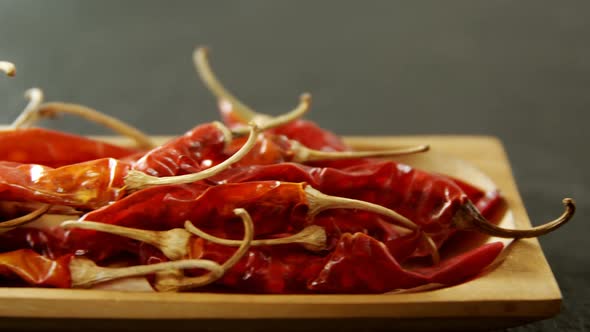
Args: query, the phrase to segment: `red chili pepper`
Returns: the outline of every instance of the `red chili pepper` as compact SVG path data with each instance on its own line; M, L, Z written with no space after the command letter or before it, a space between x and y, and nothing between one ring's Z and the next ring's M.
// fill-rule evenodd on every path
M124 193L124 183L123 178L130 166L129 164L110 158L103 158L53 169L49 167L33 164L21 164L10 162L0 162L0 196L1 200L32 201L90 209L101 207L122 197Z
M122 158L137 152L137 150L116 146L105 142L98 141L88 138L62 132L38 128L32 128L28 129L19 129L0 131L0 160L9 161L27 164L38 164L53 167L57 167L104 158Z
M22 249L22 250L0 253L0 279L13 279L21 280L30 285L39 286L66 288L70 287L71 281L68 265L72 257L71 255L66 255L54 260L45 257L29 249Z
M225 160L224 150L232 134L223 129L221 125L214 122L205 124L199 125L182 135L148 152L134 164L133 169L140 171L153 176L171 176L195 173L215 165Z
M12 162L0 162L0 199L8 200L31 201L63 205L85 209L96 209L120 198L126 193L129 171L132 166L129 162L108 158L69 165L54 169L36 164L20 164ZM179 150L188 146L187 139L194 146L202 146L201 152L220 155L215 151L224 140L216 134L222 135L222 129L214 130L213 126L202 125L203 131L197 130L191 132L198 133L196 138L188 135L181 137L162 148L158 148L149 153L137 163L139 169L151 164L163 172L172 172L171 168L175 168L174 173L187 164L180 160L172 160L170 156L178 154ZM202 168L208 171L200 174L193 168L189 170L194 172L193 176L204 178L220 172L240 158L254 145L258 129L251 129L250 138L240 151L231 157L213 164L206 164L206 156L202 156L203 160ZM147 168L153 173L158 173L154 168Z

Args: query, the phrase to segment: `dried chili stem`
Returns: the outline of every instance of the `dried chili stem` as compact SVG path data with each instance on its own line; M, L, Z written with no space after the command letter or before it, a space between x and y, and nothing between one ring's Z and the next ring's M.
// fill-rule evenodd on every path
M7 76L11 76L11 77L15 76L16 72L16 67L13 63L5 61L0 61L0 71L5 73Z
M44 95L42 90L38 88L30 88L25 93L25 97L28 101L27 105L21 113L13 122L10 126L10 129L26 128L31 126L31 124L37 120L39 116L38 110L44 99Z
M426 244L430 252L433 264L436 265L440 262L440 254L436 245L432 238L425 233L422 233L422 237Z
M218 98L221 103L226 102L231 104L235 113L244 124L252 121L267 129L275 127L291 121L299 117L309 109L309 94L302 94L300 106L290 113L279 117L273 117L269 115L258 113L243 103L223 86L223 85L214 73L208 59L208 54L209 50L205 47L200 47L195 50L193 54L193 61L197 71L202 81L212 94ZM299 108L303 112L296 112Z
M142 265L119 268L114 268L100 267L90 260L85 258L73 258L69 265L71 276L71 284L72 288L87 288L96 284L116 279L153 274L159 271L164 271L174 269L205 269L210 271L209 273L216 276L223 273L223 267L214 261L197 259L173 261L147 265Z
M419 153L428 151L430 147L427 145L421 145L410 147L392 149L369 151L324 151L307 148L297 141L291 139L291 148L294 153L293 161L300 163L323 160L336 160L345 159L368 158L391 157Z
M325 210L341 208L342 209L355 209L372 212L388 217L396 221L404 227L413 230L417 230L418 226L409 219L394 211L385 207L365 201L329 195L324 194L308 185L304 189L309 208L308 214L313 217L314 216Z
M160 250L168 258L172 260L177 260L188 256L188 247L191 235L186 230L179 228L166 231L152 231L126 227L91 221L66 221L61 224L61 227L68 229L74 228L97 231L118 235L147 243L152 245Z
M225 262L221 265L223 273L217 274L211 272L201 276L195 277L186 277L173 273L169 273L156 281L155 288L159 291L177 291L188 290L204 286L212 283L219 279L245 255L250 247L254 236L254 227L250 216L245 209L237 208L239 209L234 209L234 213L241 218L244 225L244 237L240 246L232 256Z
M269 246L296 243L300 244L307 249L311 251L321 251L327 249L327 237L324 228L316 225L310 225L297 233L287 237L270 239L259 239L251 241L251 246ZM186 221L184 226L187 231L208 241L218 244L229 246L240 246L244 241L220 238L207 233L193 225L190 221Z
M208 60L208 48L204 47L200 47L195 50L193 54L193 61L200 77L206 86L210 91L213 94L220 100L225 100L231 103L242 120L246 123L257 119L256 118L261 116L246 105L241 102L228 91L221 83L212 70Z
M136 128L117 119L89 107L77 104L58 102L43 103L37 110L39 114L36 118L53 116L60 113L75 115L109 128L114 131L135 141L138 148L145 149L150 149L156 146L148 136Z
M221 163L197 173L176 176L164 177L155 177L136 170L129 171L125 178L125 184L129 190L137 190L152 186L163 185L192 183L215 175L227 169L228 167L242 159L255 145L260 131L256 125L251 124L249 137L245 144L233 155Z
M263 116L257 119L251 120L256 123L262 131L268 130L277 127L281 126L300 118L309 111L311 102L311 94L305 93L300 97L300 101L299 105L291 111L287 113L274 117ZM241 136L247 134L248 130L249 129L245 126L232 129L232 133L236 136Z
M6 221L0 223L0 233L22 226L35 220L44 214L50 209L51 205L49 204L42 204L41 206L29 213L25 215Z
M475 231L498 237L515 239L537 237L551 232L567 223L574 215L576 208L574 200L570 198L564 198L563 202L565 209L562 215L555 219L542 225L528 229L506 229L495 225L491 223L482 216L480 214L475 206L470 202L464 205L455 217L453 221L456 228L463 230Z

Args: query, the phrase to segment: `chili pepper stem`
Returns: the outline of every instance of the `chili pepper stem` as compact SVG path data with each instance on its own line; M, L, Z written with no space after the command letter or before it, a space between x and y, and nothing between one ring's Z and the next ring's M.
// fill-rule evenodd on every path
M155 287L158 291L179 291L192 289L210 284L219 279L245 255L250 247L254 236L254 227L250 216L245 209L237 208L239 209L234 209L234 213L241 218L244 225L244 237L240 246L232 256L225 262L221 266L222 272L217 274L212 272L196 277L185 277L181 274L169 273L159 275L160 278L156 280Z
M152 231L132 228L91 221L66 221L61 224L62 228L70 229L74 228L97 231L118 235L147 243L157 248L168 258L172 260L182 259L188 255L188 248L191 235L186 230L179 228L166 231Z
M145 149L150 149L156 146L148 136L136 128L115 118L83 105L59 102L52 102L48 103L44 103L37 109L38 117L46 117L53 116L60 113L75 115L109 128L114 131L135 141L138 148Z
M313 161L326 160L354 159L357 158L370 158L391 157L425 152L430 149L429 145L421 145L410 147L383 150L369 151L324 151L311 149L304 146L300 143L294 140L291 140L291 148L294 153L293 162L304 163Z
M195 50L193 54L193 61L200 77L203 82L213 95L215 95L218 99L230 102L235 109L236 113L241 119L245 123L256 119L254 118L259 115L246 105L241 102L228 91L220 82L212 70L208 60L208 48L204 47L200 47Z
M12 129L25 128L30 127L31 124L38 119L39 115L38 110L44 99L44 95L42 90L38 88L32 88L25 91L25 96L29 101L25 108L17 118L12 123L9 128Z
M297 233L287 237L270 239L260 239L251 241L251 246L269 246L296 243L300 244L307 249L311 251L322 251L327 249L327 237L324 228L316 225L310 225ZM220 238L209 234L194 226L190 221L186 221L184 226L187 231L204 239L213 243L229 246L240 246L244 241Z
M0 233L22 226L26 224L35 220L44 214L50 209L51 205L49 204L41 204L38 208L27 214L4 222L0 222Z
M112 280L128 277L148 275L153 274L159 271L163 271L173 269L194 269L196 268L209 270L212 275L220 275L223 271L223 267L214 261L197 259L189 260L183 260L146 265L142 265L119 268L98 267L95 263L88 259L75 257L71 261L69 265L71 276L71 284L72 288L88 288L96 284Z
M325 210L341 208L342 209L357 209L376 213L390 218L396 221L404 227L413 230L417 230L418 226L413 222L395 211L379 205L364 201L329 195L324 194L308 185L304 189L309 208L308 214L312 217Z
M233 139L233 135L229 128L222 123L218 121L211 122L217 129L221 131L224 137L224 148L227 148L231 143Z
M221 163L197 173L176 176L164 177L156 177L148 175L140 171L134 170L129 171L124 180L128 190L137 190L152 186L160 185L181 184L192 183L215 175L227 169L228 167L242 159L255 145L260 131L256 125L250 123L250 134L248 139L244 145L233 155Z
M262 131L268 130L277 127L281 126L302 117L306 113L309 111L311 102L311 95L305 92L300 98L300 102L298 106L290 112L274 117L265 116L261 117L255 117L250 121L257 124ZM232 129L232 133L236 136L241 136L247 134L248 130L249 129L245 126Z
M493 236L505 238L513 238L515 239L537 237L551 232L567 223L574 215L576 208L574 200L570 198L564 198L563 202L565 209L562 215L555 219L542 225L528 229L506 229L495 225L491 223L482 216L480 214L475 206L470 201L463 206L454 219L454 224L458 229L463 230L477 231L483 233Z
M208 57L209 50L205 47L200 47L195 50L193 54L193 59L197 72L204 84L214 96L218 98L220 103L226 102L232 105L234 113L243 123L254 122L258 124L265 129L273 128L289 122L302 116L309 109L310 97L309 93L301 95L301 102L299 106L291 112L277 117L273 117L269 115L258 113L243 103L225 88L214 73L209 62Z
M435 243L432 238L425 233L422 233L422 237L430 251L433 264L434 265L438 265L440 261L440 255L437 247Z
M6 75L11 77L15 76L16 72L16 67L13 63L5 61L0 61L0 71L5 73Z

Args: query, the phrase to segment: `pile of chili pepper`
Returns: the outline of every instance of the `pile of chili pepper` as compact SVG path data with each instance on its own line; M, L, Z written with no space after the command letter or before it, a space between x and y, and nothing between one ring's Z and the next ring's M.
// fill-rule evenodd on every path
M527 230L505 229L492 224L504 206L499 191L485 191L463 181L445 175L429 173L391 160L398 155L427 152L428 145L376 151L353 151L336 135L301 117L310 107L310 95L303 95L296 109L277 118L255 112L228 92L211 70L204 47L194 53L194 62L205 84L218 99L223 122L200 124L184 134L158 146L137 129L85 106L58 102L45 103L40 89L28 90L29 103L15 122L0 132L0 280L0 285L70 288L83 288L134 276L145 277L156 291L201 291L286 294L291 293L381 293L430 285L451 286L480 276L502 252L503 242L484 243L457 256L445 255L445 245L476 232L499 237L516 238L540 236L561 226L571 218L576 207L571 199L564 199L566 211L552 222ZM134 140L135 148L123 147L71 134L32 127L38 119L69 113L100 123ZM0 70L14 75L13 64L0 61Z

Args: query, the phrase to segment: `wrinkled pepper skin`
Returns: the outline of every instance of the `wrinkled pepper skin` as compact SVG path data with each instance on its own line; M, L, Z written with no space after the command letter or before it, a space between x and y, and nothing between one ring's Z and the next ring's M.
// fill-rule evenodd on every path
M69 267L69 263L72 257L71 255L66 255L54 260L45 257L29 249L22 249L9 252L0 253L0 281L13 280L22 281L31 286L46 287L69 288L71 285L71 279Z
M113 158L118 159L126 157L137 152L136 150L117 146L111 144L72 134L47 129L37 128L29 128L25 129L20 129L0 131L0 160L20 163L25 164L38 164L54 168L72 164L104 158Z
M112 158L104 158L85 162L63 166L55 169L45 166L33 164L20 164L12 162L0 162L0 200L29 201L69 206L84 209L95 209L117 200L124 195L124 183L123 178L130 166L129 164Z
M223 132L217 126L211 123L196 126L183 135L175 138L159 147L155 148L148 152L134 164L133 168L150 175L159 177L180 175L199 172L223 161L224 151L226 143L226 139Z
M325 253L312 253L296 245L288 245L250 248L246 255L209 289L235 293L285 294L326 293L383 293L396 290L416 287L431 283L437 283L449 286L463 282L478 275L495 260L503 248L503 244L499 242L487 244L455 257L443 259L440 264L432 267L407 269L399 264L383 243L363 233L344 233L337 241L332 251ZM223 264L237 249L208 242L202 239L192 241L190 257L194 259L208 259ZM157 250L147 244L141 248L141 262L148 264L167 261Z

